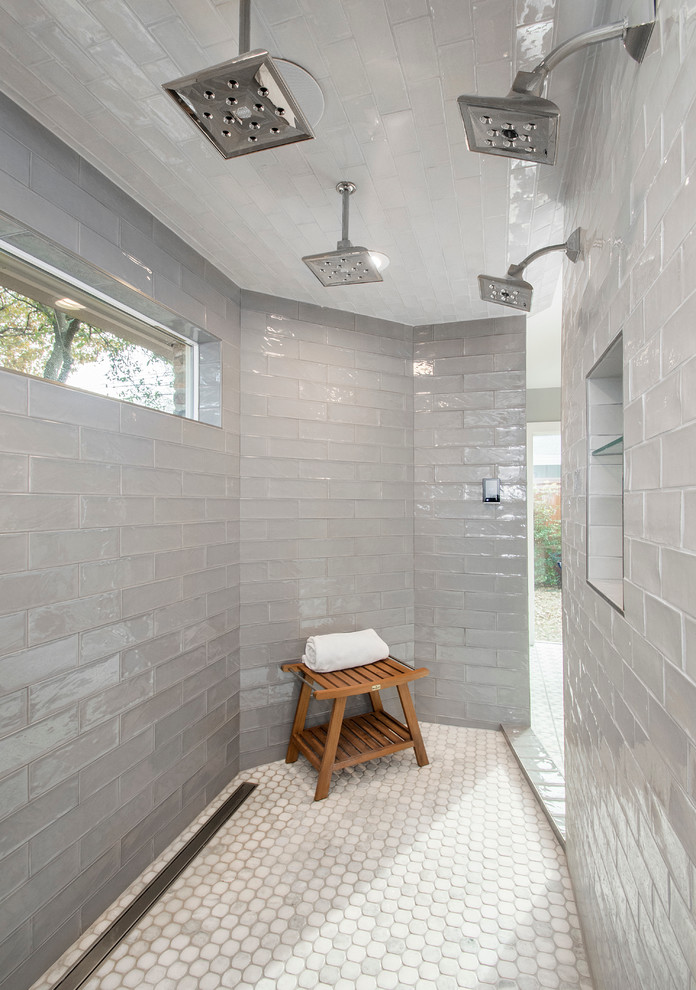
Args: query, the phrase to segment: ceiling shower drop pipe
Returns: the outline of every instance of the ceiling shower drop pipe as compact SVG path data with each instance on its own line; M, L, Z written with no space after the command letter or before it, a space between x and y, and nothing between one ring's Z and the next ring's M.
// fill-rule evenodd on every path
M341 239L337 245L337 249L346 249L351 247L349 236L349 199L356 188L355 184L349 181L342 181L336 187L342 198L342 226Z
M251 45L251 0L240 0L239 5L239 54L241 55L250 51Z

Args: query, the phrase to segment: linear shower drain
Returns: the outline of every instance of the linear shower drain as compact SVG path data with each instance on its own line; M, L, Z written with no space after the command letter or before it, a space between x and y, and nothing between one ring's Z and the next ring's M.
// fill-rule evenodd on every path
M256 788L256 784L244 781L186 843L166 866L140 893L135 899L111 924L94 943L53 987L52 990L79 990L109 954L157 901L223 825L239 808Z

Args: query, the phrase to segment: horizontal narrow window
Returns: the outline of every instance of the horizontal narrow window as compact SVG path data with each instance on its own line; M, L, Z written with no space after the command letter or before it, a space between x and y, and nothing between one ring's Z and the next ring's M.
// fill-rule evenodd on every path
M219 409L210 408L215 398L207 384L210 377L219 382L219 342L199 328L191 326L153 301L94 269L96 286L85 285L84 275L91 267L80 260L80 281L58 271L44 260L31 257L7 243L0 246L0 367L169 413L219 424ZM124 295L137 304L142 299L149 310L161 311L172 325L184 325L192 331L188 337L123 303ZM202 416L199 403L200 345L205 345L206 407ZM121 299L112 299L101 288L109 289L112 282Z

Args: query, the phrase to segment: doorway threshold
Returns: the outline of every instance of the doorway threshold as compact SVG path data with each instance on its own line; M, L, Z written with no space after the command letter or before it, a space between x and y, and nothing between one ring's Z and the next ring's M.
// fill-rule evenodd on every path
M564 775L531 728L517 725L503 724L501 729L523 773L542 808L561 846L565 850L566 826L565 821L565 780Z

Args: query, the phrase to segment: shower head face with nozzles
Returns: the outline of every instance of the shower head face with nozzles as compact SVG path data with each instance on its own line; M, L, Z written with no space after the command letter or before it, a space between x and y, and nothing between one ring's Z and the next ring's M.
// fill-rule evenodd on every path
M532 300L533 288L531 284L523 280L510 277L499 277L484 275L478 275L480 297L483 300L512 308L529 312Z
M164 84L164 90L199 128L224 158L228 159L253 152L313 138L314 134L308 121L294 98L273 59L265 49L251 52L197 73Z
M384 281L368 249L358 246L351 246L347 248L312 256L307 256L302 259L325 287L344 285L360 284Z
M560 110L553 102L534 95L511 92L507 97L483 97L476 95L463 95L458 98L460 112L464 123L468 147L472 151L498 156L509 157L533 163L555 164Z

